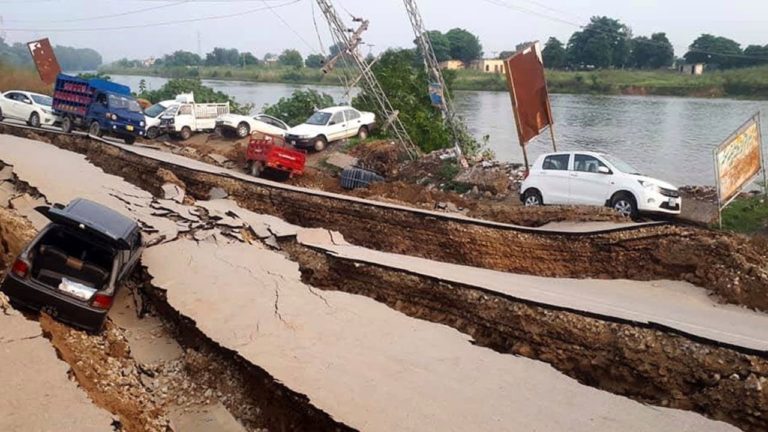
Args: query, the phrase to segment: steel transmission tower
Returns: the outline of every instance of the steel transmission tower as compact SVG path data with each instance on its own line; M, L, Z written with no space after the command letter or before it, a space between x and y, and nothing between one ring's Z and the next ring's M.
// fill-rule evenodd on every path
M328 23L333 37L343 48L338 56L345 55L354 63L361 75L360 80L376 104L384 120L385 128L388 125L397 141L401 144L411 159L415 159L419 153L418 147L415 146L398 116L398 112L393 108L377 79L360 54L357 48L362 41L361 33L367 29L369 21L354 17L355 22L362 23L357 30L348 29L342 21L330 0L316 0ZM330 68L335 63L335 59L330 59Z
M444 120L452 133L456 150L462 160L462 154L461 140L465 137L469 137L466 127L456 116L450 100L442 73L417 5L415 0L404 0L405 7L407 12L423 59L426 72L430 82L438 85L442 93L441 103L440 107L442 111Z

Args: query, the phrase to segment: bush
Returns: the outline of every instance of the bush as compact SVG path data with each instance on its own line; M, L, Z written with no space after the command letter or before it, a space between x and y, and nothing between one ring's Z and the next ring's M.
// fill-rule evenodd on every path
M333 99L330 95L310 89L304 90L295 90L289 98L281 98L275 105L265 105L263 111L264 113L280 119L289 125L294 126L302 123L316 111L320 109L336 105Z

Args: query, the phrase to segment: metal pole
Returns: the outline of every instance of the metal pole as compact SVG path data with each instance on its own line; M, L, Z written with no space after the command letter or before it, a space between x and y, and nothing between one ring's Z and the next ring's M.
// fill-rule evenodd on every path
M764 156L763 151L762 130L761 119L761 114L759 110L756 115L759 146L760 156L760 161L762 165L763 177L763 182L764 196L768 197L768 173L766 168Z
M550 133L551 138L553 147L553 151L557 152L558 151L557 149L555 137L554 128L554 123L552 122L549 127Z

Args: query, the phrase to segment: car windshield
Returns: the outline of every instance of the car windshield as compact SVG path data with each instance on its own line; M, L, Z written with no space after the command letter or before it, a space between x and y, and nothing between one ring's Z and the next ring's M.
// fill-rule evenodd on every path
M618 170L624 173L636 175L641 175L641 173L635 168L629 164L618 158L604 154L601 156L605 159Z
M133 112L142 113L141 109L138 103L135 99L125 96L111 94L108 96L109 100L109 106L113 109L125 109Z
M151 106L144 111L145 115L149 117L156 118L164 112L167 108L167 107L162 105L158 103Z
M32 94L31 97L34 101L36 104L44 106L52 106L53 101L51 97L43 95L38 95Z
M305 123L311 125L326 125L331 117L331 114L326 112L319 112L314 113Z

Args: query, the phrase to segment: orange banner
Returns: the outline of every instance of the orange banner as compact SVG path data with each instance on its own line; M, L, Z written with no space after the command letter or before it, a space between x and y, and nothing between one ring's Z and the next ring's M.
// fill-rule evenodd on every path
M517 126L520 145L524 146L532 139L540 134L545 128L553 123L540 47L538 42L515 54L505 61L507 81L511 97L514 114Z
M26 43L30 52L42 81L48 84L54 83L61 70L52 47L48 39L46 38Z

